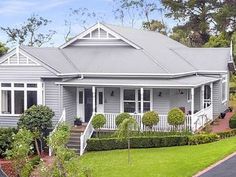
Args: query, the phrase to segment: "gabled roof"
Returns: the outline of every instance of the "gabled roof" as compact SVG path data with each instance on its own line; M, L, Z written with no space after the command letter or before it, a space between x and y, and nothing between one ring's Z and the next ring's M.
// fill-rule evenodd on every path
M173 40L166 36L159 33L135 29L106 24L96 24L60 47L58 48L44 48L26 47L22 46L21 49L28 53L52 68L57 71L59 75L68 75L89 74L100 75L104 74L111 75L141 75L145 76L150 75L171 77L176 76L190 75L201 71L214 73L227 72L227 65L230 59L230 48L189 48Z

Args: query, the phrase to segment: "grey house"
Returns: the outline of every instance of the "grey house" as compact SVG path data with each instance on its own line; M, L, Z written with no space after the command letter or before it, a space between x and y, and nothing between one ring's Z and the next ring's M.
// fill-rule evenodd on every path
M141 117L144 112L151 110L157 111L160 116L160 121L153 129L163 131L168 131L172 128L167 122L167 113L171 108L178 107L186 113L186 123L180 127L195 131L207 122L212 120L227 108L229 96L228 92L229 72L235 69L229 48L189 48L159 33L140 30L98 23L69 41L58 48L40 48L20 46L0 58L0 127L12 127L16 126L20 114L34 104L41 104L46 105L53 109L55 113L53 120L54 125L63 119L72 124L76 116L80 117L82 121L88 123L84 139L89 138L93 130L89 121L94 113L102 113L106 116L107 122L103 129L116 129L115 118L120 112L129 112L135 117L142 128Z

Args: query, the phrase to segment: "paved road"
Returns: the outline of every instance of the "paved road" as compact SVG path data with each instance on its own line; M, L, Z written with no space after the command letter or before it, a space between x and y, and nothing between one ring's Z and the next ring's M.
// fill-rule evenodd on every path
M2 171L0 167L0 177L6 177Z
M207 172L201 175L200 177L236 177L236 155L234 155L234 156L223 162Z

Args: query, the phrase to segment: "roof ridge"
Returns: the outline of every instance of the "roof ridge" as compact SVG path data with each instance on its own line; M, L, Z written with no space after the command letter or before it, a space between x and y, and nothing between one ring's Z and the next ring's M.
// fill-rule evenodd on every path
M170 71L159 63L155 58L156 57L154 57L146 51L144 49L140 50L146 55L148 56L148 58L152 60L156 65L160 67L168 73L170 73Z
M71 65L77 70L78 70L79 73L80 71L80 70L69 58L62 49L58 48L59 51Z
M176 51L174 49L170 48L168 49L171 50L173 52L183 60L195 69L198 70L198 69L185 58Z

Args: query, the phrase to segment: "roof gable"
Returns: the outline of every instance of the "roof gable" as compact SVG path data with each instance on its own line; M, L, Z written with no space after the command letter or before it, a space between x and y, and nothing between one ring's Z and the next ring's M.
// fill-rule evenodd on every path
M66 43L61 46L60 49L62 49L71 46L93 46L97 45L102 46L130 46L136 49L140 49L140 47L134 43L130 41L114 31L108 28L105 25L98 23L97 24L91 27L87 30L83 32Z

